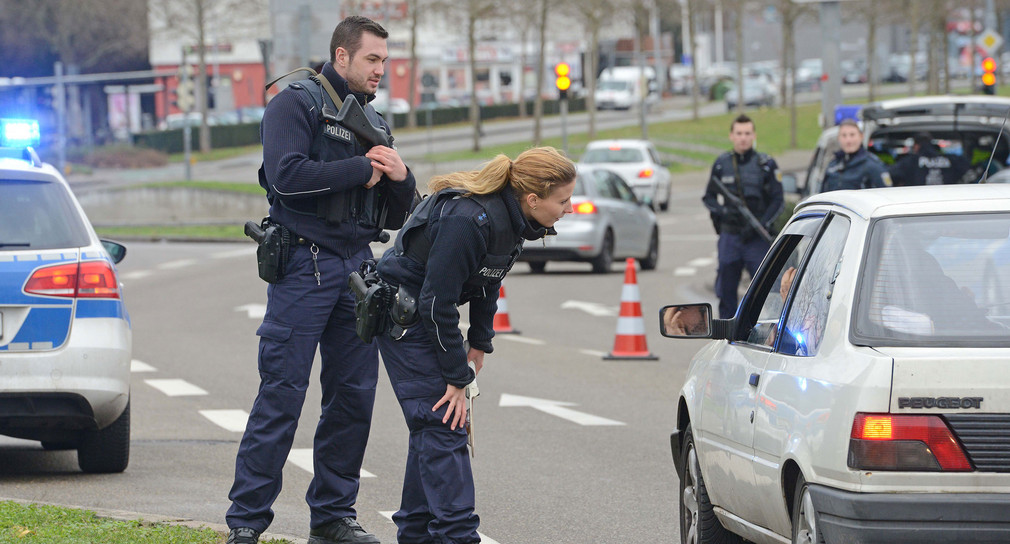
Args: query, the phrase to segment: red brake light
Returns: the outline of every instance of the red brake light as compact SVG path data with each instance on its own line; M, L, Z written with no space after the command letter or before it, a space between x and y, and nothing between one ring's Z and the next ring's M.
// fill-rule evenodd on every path
M848 465L852 468L866 470L942 471L971 471L972 466L959 443L943 420L937 415L899 415L858 413L855 418L850 436L849 458Z
M607 148L610 150L614 151L618 151L622 149L620 145L611 145Z
M653 171L651 168L647 168L642 170L638 173L638 177L641 178L647 178L652 177L653 173Z
M89 262L56 265L37 269L27 281L23 290L28 294L76 298L120 298L118 282L110 264L104 261L87 261Z
M580 214L593 214L597 213L597 208L593 202L589 201L585 201L575 204L573 208L575 213Z

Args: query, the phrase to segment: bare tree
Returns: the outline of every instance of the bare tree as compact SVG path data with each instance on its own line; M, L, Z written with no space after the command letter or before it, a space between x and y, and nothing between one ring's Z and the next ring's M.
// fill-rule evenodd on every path
M410 32L409 47L409 77L408 102L410 106L410 110L408 116L408 128L417 128L417 116L416 95L418 76L418 60L416 50L417 29L419 20L419 15L423 10L422 5L422 0L407 0L407 6Z
M208 26L216 30L214 38L221 39L226 34L233 33L237 36L259 25L268 12L267 0L149 0L148 7L153 15L152 20L159 22L160 26L151 28L152 34L156 36L160 33L184 37L192 41L198 59L195 92L201 116L200 137L200 150L207 153L211 148L210 133L208 119L207 50L208 42Z
M698 78L697 37L697 19L703 0L684 0L687 21L686 24L690 38L689 43L689 52L691 60L691 89L692 119L696 121L700 118L699 105L699 97L700 91Z
M477 27L480 22L488 18L496 12L499 3L494 0L466 0L464 7L464 15L466 19L468 54L469 65L470 106L469 118L473 124L473 151L480 151L481 147L480 138L482 134L479 103L477 93L477 57L476 53L477 35Z
M574 0L571 5L582 24L589 39L589 45L585 65L583 69L583 77L587 88L586 105L589 117L588 136L591 140L596 138L596 112L595 101L597 62L597 51L599 47L600 32L608 20L610 20L615 9L615 2L611 0Z
M909 96L915 96L916 92L917 66L917 60L919 33L921 23L920 12L920 0L906 0L906 8L909 18L909 53L910 59L908 69L907 80L909 87Z
M550 0L539 0L537 9L538 17L537 25L538 35L538 41L536 71L536 90L534 106L534 127L533 142L537 147L541 144L542 136L543 98L542 93L544 85L546 36L547 31L548 11L548 4Z
M511 5L509 15L510 25L514 28L519 39L520 48L519 57L519 63L521 71L519 79L516 83L517 100L519 107L519 117L525 119L528 115L526 104L526 87L525 68L528 63L527 52L527 45L531 37L535 32L539 37L539 17L541 0L515 0Z

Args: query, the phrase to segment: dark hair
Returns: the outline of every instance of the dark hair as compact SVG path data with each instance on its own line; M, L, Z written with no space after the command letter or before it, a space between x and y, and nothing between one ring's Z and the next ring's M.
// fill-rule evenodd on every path
M926 147L930 147L933 145L932 138L931 134L924 132L919 132L913 135L913 140L914 144L918 145L922 148Z
M858 122L850 118L847 118L838 123L839 128L846 126L850 126L856 128L861 135L863 133L862 129L859 125Z
M338 47L342 47L348 52L348 56L353 59L361 45L363 31L367 32L384 39L388 38L388 32L377 22L362 16L349 16L341 21L335 28L332 35L330 45L330 62L335 62L335 52Z
M732 132L735 125L738 124L742 124L751 123L753 126L754 124L753 120L745 114L740 114L731 122L730 132Z

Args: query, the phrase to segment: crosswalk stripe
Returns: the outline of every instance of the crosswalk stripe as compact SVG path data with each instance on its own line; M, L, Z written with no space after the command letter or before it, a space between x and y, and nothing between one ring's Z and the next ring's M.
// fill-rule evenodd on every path
M207 391L202 389L197 386L180 379L150 379L144 381L149 385L159 390L168 396L195 396L208 395Z
M200 410L199 413L217 425L229 431L236 432L244 432L249 414L243 410L237 409L223 409L221 410Z
M142 361L134 359L135 360L131 360L131 372L139 373L146 372L155 372L158 370L156 368Z
M288 457L288 461L300 468L312 474L314 473L313 462L313 450L310 448L292 448L289 453ZM377 476L364 469L360 469L360 478L373 478Z

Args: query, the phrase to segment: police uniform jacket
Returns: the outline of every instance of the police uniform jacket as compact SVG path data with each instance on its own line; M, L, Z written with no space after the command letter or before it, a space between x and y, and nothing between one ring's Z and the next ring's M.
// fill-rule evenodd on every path
M722 183L732 193L740 196L754 216L767 228L771 225L784 208L783 191L775 159L751 149L742 154L738 154L732 151L724 153L717 158L713 165L709 182L702 200L711 215L712 220L717 232L738 234L750 229L742 213L731 205L719 203L719 190L712 183Z
M971 165L962 157L954 155L945 155L933 146L922 147L917 153L909 153L896 162L890 169L890 173L896 185L903 186L924 185L959 184Z
M385 176L369 190L362 187L370 180L373 170L369 159L364 156L367 149L342 127L327 127L308 85L316 85L309 80L291 84L272 99L266 109L260 128L264 159L261 175L271 201L270 214L272 220L284 225L299 235L346 258L360 251L375 239L381 228L362 224L353 218L336 224L316 215L320 200L336 193L358 190L385 191L388 197L390 215L405 219L414 197L415 181L411 171L403 182L394 182ZM326 77L342 100L356 99L363 107L370 121L389 133L388 124L367 104L375 96L351 92L345 79L336 72L329 62L323 66L321 77Z
M828 165L822 185L822 191L826 192L836 190L874 188L891 186L891 178L884 164L874 155L870 153L861 145L856 152L849 154L839 151Z
M474 373L467 365L457 306L469 302L469 326L467 337L470 346L486 353L492 353L493 323L501 281L518 257L524 240L537 240L554 231L527 220L512 189L507 185L501 192L475 197L448 194L446 189L427 198L434 200L425 225L414 225L426 203L421 204L398 234L396 247L387 250L377 265L379 276L390 284L404 287L417 298L420 321L431 337L445 382L462 388L474 379ZM492 255L491 247L511 247L510 255ZM429 247L426 260L410 247L415 245Z

